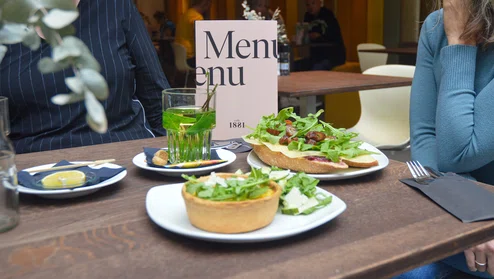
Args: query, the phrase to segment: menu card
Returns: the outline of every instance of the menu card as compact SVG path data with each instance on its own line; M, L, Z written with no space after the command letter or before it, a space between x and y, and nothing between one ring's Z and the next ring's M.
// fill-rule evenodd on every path
M218 140L237 138L250 133L249 127L255 127L262 116L276 113L278 109L277 44L277 21L266 20L254 21L250 20L234 21L224 21L208 20L208 21L195 21L196 51L196 82L198 88L206 88L206 72L209 72L210 90L218 83L216 102L216 127L213 131L213 139Z

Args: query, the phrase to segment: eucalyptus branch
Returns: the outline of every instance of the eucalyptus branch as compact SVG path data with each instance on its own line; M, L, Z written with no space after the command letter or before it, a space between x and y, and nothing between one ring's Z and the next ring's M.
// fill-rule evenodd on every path
M69 64L70 62L73 71L76 77L80 78L80 73L78 68L77 68L73 59L69 59ZM59 45L63 45L63 41L62 37L59 32L54 31L54 34L57 41ZM45 16L49 13L48 12L45 7L41 7L40 10ZM40 26L36 26L39 27L40 29Z
M71 67L75 76L66 78L65 82L67 86L73 93L56 95L51 98L52 102L58 105L65 105L77 102L84 101L87 112L86 120L89 126L94 130L100 133L105 133L108 127L104 108L100 102L107 99L109 92L107 82L100 73L101 67L88 48L81 40L73 36L75 30L72 24L79 16L79 12L72 0L0 0L0 63L8 49L3 44L11 44L22 43L34 51L38 49L41 43L41 39L36 33L35 28L40 28L46 41L52 46L52 55L41 59L38 64L38 70L43 74L53 73Z

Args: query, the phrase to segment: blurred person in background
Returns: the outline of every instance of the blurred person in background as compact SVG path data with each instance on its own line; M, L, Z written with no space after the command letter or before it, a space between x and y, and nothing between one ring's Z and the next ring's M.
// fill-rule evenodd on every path
M251 1L247 1L247 3L251 9L252 10L254 10L259 14L264 17L265 17L266 20L270 20L272 17L273 11L270 10L270 1L268 0L249 0Z
M321 0L306 0L306 8L307 10L304 17L304 22L309 24L309 34L310 43L316 44L319 43L327 43L329 46L314 46L310 47L310 57L297 62L298 65L295 65L295 70L330 70L335 67L346 63L346 52L339 24L335 16L332 11L323 6Z
M212 0L197 0L182 16L179 20L177 24L175 38L175 42L185 47L187 54L187 62L190 67L194 68L196 67L195 54L195 21L200 20L204 20L205 14L209 12L211 5Z

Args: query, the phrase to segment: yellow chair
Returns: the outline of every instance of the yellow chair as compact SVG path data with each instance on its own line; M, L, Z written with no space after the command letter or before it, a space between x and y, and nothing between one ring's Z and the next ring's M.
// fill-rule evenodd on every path
M360 117L360 102L358 92L349 92L345 93L325 95L325 111L324 115L325 121L339 128L346 128L353 127L358 121ZM333 68L333 71L360 73L360 66L358 62L347 62L344 64Z

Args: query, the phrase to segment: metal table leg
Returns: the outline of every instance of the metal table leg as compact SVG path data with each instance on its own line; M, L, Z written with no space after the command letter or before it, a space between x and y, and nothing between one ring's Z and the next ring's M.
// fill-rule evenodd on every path
M310 113L315 114L316 112L316 96L309 96L305 97L300 97L300 116L305 117Z

